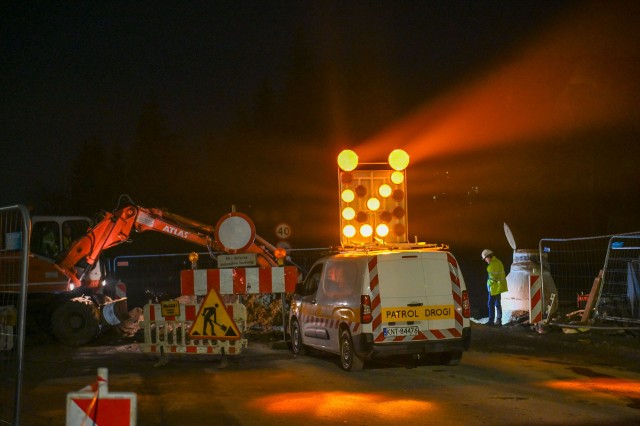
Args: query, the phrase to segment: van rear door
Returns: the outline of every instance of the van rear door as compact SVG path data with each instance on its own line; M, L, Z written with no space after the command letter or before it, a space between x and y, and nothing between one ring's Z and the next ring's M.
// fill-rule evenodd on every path
M448 261L446 252L416 252L396 252L377 256L377 268L381 315L378 333L374 329L374 335L385 341L414 340L423 340L439 330L456 328L454 299Z

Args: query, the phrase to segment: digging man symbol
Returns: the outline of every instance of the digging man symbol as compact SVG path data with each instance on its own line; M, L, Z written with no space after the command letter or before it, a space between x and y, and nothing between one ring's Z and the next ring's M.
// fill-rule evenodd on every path
M217 314L218 302L212 307L205 307L203 311L203 317L204 321L202 334L207 336L207 326L210 325L211 329L211 334L216 335L215 331L214 324L221 328L224 328L217 323Z

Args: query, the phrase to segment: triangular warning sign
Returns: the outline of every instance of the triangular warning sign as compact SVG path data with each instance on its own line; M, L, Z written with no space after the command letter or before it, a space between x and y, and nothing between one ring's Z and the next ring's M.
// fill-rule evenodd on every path
M209 293L200 307L198 314L189 331L189 336L194 339L240 340L240 333L233 319L230 317L226 306L216 291L213 288Z

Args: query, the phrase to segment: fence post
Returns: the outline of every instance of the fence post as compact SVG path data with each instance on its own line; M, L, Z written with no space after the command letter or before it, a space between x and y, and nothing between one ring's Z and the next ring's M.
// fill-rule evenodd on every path
M24 341L26 325L27 283L28 274L31 226L30 214L27 208L21 204L16 206L0 207L0 310L4 311L4 315L0 315L0 327L4 344L0 350L6 350L7 356L3 357L5 361L0 366L0 376L9 379L11 383L16 383L13 389L13 395L7 395L12 390L7 387L0 387L0 423L7 424L19 425L24 362Z

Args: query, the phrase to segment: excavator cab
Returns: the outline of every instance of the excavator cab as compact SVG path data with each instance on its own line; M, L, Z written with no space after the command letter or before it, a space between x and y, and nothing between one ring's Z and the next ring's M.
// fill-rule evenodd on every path
M31 229L27 289L29 299L28 306L28 313L34 319L31 324L44 330L51 330L56 338L65 344L74 345L83 344L95 337L100 329L100 315L99 306L107 301L105 295L109 289L103 288L101 284L106 275L103 262L96 261L91 266L83 262L78 262L75 273L83 279L75 283L55 267L55 262L65 255L68 248L72 246L74 241L86 234L93 224L88 217L74 216L31 216ZM0 284L0 292L15 292L20 290L20 285L17 281ZM5 259L18 261L18 256L12 257L12 252L23 250L20 244L14 244L5 251Z
M32 220L31 251L36 254L54 260L64 251L69 248L72 242L77 239L86 234L87 230L91 228L91 222L88 218L71 216L35 216Z
M71 291L77 286L71 286L68 277L56 270L53 265L59 258L71 245L73 241L84 235L92 227L92 222L89 218L80 216L33 216L30 247L29 278L28 292L33 293L42 293L57 294ZM96 264L85 276L86 283L98 284L102 277L101 265Z

